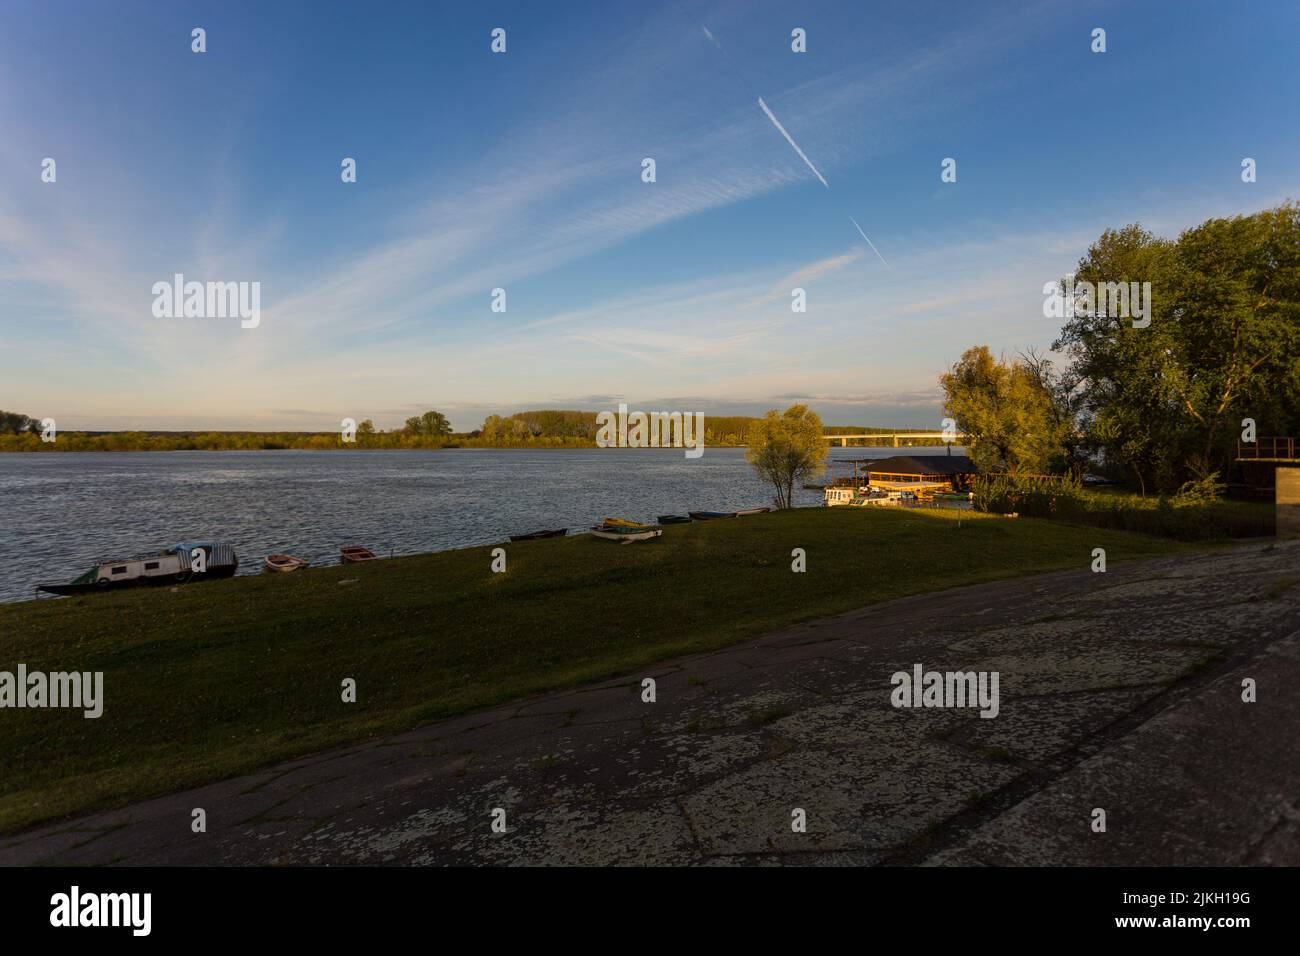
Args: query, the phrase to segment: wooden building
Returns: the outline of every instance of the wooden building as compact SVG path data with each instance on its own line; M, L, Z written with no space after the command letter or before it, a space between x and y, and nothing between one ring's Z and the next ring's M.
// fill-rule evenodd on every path
M826 504L850 504L853 498L873 492L930 494L938 492L967 492L978 470L967 455L943 455L895 456L883 459L837 460L831 461L831 480L825 489Z

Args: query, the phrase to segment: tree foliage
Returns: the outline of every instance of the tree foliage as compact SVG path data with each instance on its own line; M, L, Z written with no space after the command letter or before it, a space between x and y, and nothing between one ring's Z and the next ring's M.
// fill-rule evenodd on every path
M1151 325L1136 329L1128 319L1092 313L1070 317L1053 347L1069 356L1069 376L1082 384L1081 422L1106 458L1123 466L1143 490L1174 491L1189 481L1202 481L1230 470L1243 418L1254 418L1260 435L1294 435L1300 432L1300 206L1291 202L1247 216L1213 219L1182 233L1176 241L1159 238L1135 225L1106 231L1079 262L1076 280L1151 282Z
M795 404L781 413L773 408L750 426L746 458L760 478L774 486L776 508L791 508L796 484L800 484L824 471L828 450L823 424L817 414L803 405Z
M408 418L405 423L405 430L411 434L438 437L450 436L453 432L452 427L446 416L439 412L431 410L420 415Z
M1074 429L1055 405L1048 377L1051 368L1021 360L996 360L986 345L968 349L947 373L939 378L945 394L945 407L967 439L969 455L982 472L1039 473L1062 468L1065 455L1064 435Z
M8 434L17 435L25 433L36 434L40 432L40 422L24 414L0 410L0 434Z

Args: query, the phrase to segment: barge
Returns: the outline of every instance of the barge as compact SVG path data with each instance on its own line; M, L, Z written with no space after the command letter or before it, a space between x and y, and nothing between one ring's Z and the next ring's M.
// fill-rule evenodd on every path
M139 586L175 585L234 576L238 568L238 559L231 545L217 542L184 542L155 553L124 559L101 561L68 584L40 585L37 590L58 595L72 595Z

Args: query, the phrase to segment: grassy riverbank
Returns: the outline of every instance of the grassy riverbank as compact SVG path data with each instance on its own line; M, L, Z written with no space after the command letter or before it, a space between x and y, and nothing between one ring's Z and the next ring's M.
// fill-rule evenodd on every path
M0 669L104 671L104 716L85 720L79 711L0 710L0 831L187 787L372 734L394 731L488 704L624 673L666 657L712 649L795 622L911 594L1039 571L1089 567L1093 547L1105 547L1112 575L1119 561L1181 551L1183 544L1121 532L945 511L911 512L883 509L806 509L751 518L669 527L659 540L625 546L587 536L507 545L508 572L491 574L488 547L282 575L248 577L178 589L146 590L0 606ZM340 681L357 680L357 703L341 703ZM807 552L807 573L791 573L791 549Z

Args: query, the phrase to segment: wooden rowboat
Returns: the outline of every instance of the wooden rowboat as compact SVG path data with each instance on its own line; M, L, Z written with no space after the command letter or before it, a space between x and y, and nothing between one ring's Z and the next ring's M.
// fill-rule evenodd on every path
M287 573L309 566L309 561L285 554L273 554L265 557L266 571Z
M641 530L635 529L627 529L619 530L603 526L595 526L591 532L593 536L610 540L617 540L625 544L637 541L647 540L661 536L663 532L661 528L650 528Z
M666 525L687 523L691 523L693 519L686 515L660 515L656 518L660 525Z
M367 561L376 560L377 556L373 552L366 548L361 546L347 546L340 549L341 561L345 563L355 563Z
M560 529L535 531L530 533L510 536L510 541L514 542L561 537L566 536L567 528Z
M692 511L688 513L692 519L698 521L728 518L733 518L737 516L735 512L724 512Z
M748 516L769 513L772 509L769 507L758 507L760 508L755 508L737 511L735 516Z

